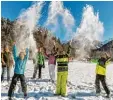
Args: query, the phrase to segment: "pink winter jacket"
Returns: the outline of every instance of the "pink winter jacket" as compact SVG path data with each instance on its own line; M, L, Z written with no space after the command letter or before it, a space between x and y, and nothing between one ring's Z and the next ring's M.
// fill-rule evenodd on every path
M48 64L52 64L56 65L56 59L54 55L47 55L46 53L46 55L48 58Z

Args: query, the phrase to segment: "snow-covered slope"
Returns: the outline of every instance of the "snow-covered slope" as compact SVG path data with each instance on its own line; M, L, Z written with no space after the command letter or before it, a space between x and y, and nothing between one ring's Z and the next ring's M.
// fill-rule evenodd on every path
M67 97L54 96L55 90L55 84L51 84L53 83L49 82L49 79L48 66L46 61L46 68L43 69L42 74L42 79L31 79L31 78L33 74L34 67L32 61L28 61L26 68L26 72L25 73L28 89L28 95L27 100L106 100L108 99L101 97L103 96L97 97L95 95L95 64L89 63L77 62L79 61L70 62L69 65L69 67L68 82L67 87ZM112 95L110 100L113 100L113 67L113 63L107 67L107 82L109 87L111 91L111 95ZM6 81L1 84L1 100L7 100L7 94L9 87L9 85ZM15 90L14 98L17 100L24 100L23 97L23 93L22 95L20 83L19 81L18 83ZM105 93L102 88L102 95L105 95ZM13 71L12 74L13 76Z

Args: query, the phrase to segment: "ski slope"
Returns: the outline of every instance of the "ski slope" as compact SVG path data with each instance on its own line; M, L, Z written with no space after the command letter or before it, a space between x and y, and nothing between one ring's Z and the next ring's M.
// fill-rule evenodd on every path
M68 76L67 91L67 97L54 96L55 90L55 84L53 84L50 82L49 81L49 74L47 60L46 63L46 68L42 69L42 79L31 79L31 78L33 74L34 67L32 61L28 61L27 64L25 73L27 85L28 91L28 95L26 99L27 100L107 100L107 99L103 97L105 94L105 93L102 88L102 96L97 97L95 95L95 67L96 65L92 63L86 63L75 61L69 63L69 72ZM111 97L109 100L113 100L113 63L111 63L107 68L107 82L111 92ZM9 85L6 81L2 83L1 84L1 100L8 100L7 94L9 87L10 83ZM18 82L16 87L14 96L14 100L24 100L23 97L23 95L21 89L20 82ZM13 74L13 69L12 71L12 76Z

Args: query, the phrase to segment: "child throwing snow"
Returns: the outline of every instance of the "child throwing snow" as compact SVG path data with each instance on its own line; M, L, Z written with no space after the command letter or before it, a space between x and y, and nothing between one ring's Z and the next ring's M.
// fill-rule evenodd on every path
M100 82L101 82L104 89L107 95L106 97L109 98L110 92L110 91L106 83L106 68L110 60L110 57L105 53L103 53L101 57L102 58L97 59L99 60L92 61L97 63L96 68L96 81L95 79L96 93L98 95L100 95L101 90L100 87Z
M26 52L25 51L21 51L19 54L19 56L17 56L17 49L15 43L13 45L13 54L15 62L14 77L13 75L12 81L10 85L10 87L8 93L9 100L11 100L12 95L14 92L14 90L16 86L17 81L20 80L22 88L23 93L24 91L24 95L26 98L27 94L27 86L25 80L25 76L24 75L26 63L28 59L28 51L29 51L27 47Z
M42 49L43 48L39 48L39 50L36 54L36 64L33 75L33 79L36 78L37 70L39 70L38 76L39 80L41 78L42 68L45 68L45 60L44 53Z
M48 62L49 72L50 78L53 84L55 81L55 70L56 60L54 51L51 51L51 54L47 54L46 52L46 56L48 57Z
M11 81L10 80L10 76L12 67L14 64L14 63L13 59L12 54L9 49L9 47L10 46L6 45L4 47L4 52L1 53L1 57L2 61L1 59L2 63L2 70L1 81L4 81L4 77L6 72L7 72L7 82Z
M68 70L69 56L69 49L67 53L63 50L64 51L62 51L58 54L56 55L57 67L57 81L56 90L56 94L55 95L67 96L66 95L66 90L67 82L68 74Z

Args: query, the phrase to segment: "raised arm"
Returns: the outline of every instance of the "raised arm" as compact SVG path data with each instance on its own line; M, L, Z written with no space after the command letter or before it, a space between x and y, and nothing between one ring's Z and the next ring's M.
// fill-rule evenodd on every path
M15 44L13 46L13 52L12 50L14 59L15 61L17 57L17 48Z
M109 65L110 63L111 57L108 57L106 63L106 65Z
M49 54L47 52L46 47L44 51L44 57L45 55L48 59L49 58Z
M70 56L70 47L69 45L66 55L67 54L69 58Z
M25 59L28 60L29 54L29 50L30 49L26 48L26 54Z
M48 58L49 57L49 53L48 55L46 51L44 55Z
M98 59L91 59L91 62L94 63L98 63Z
M38 51L36 54L36 60L38 64L39 55Z

